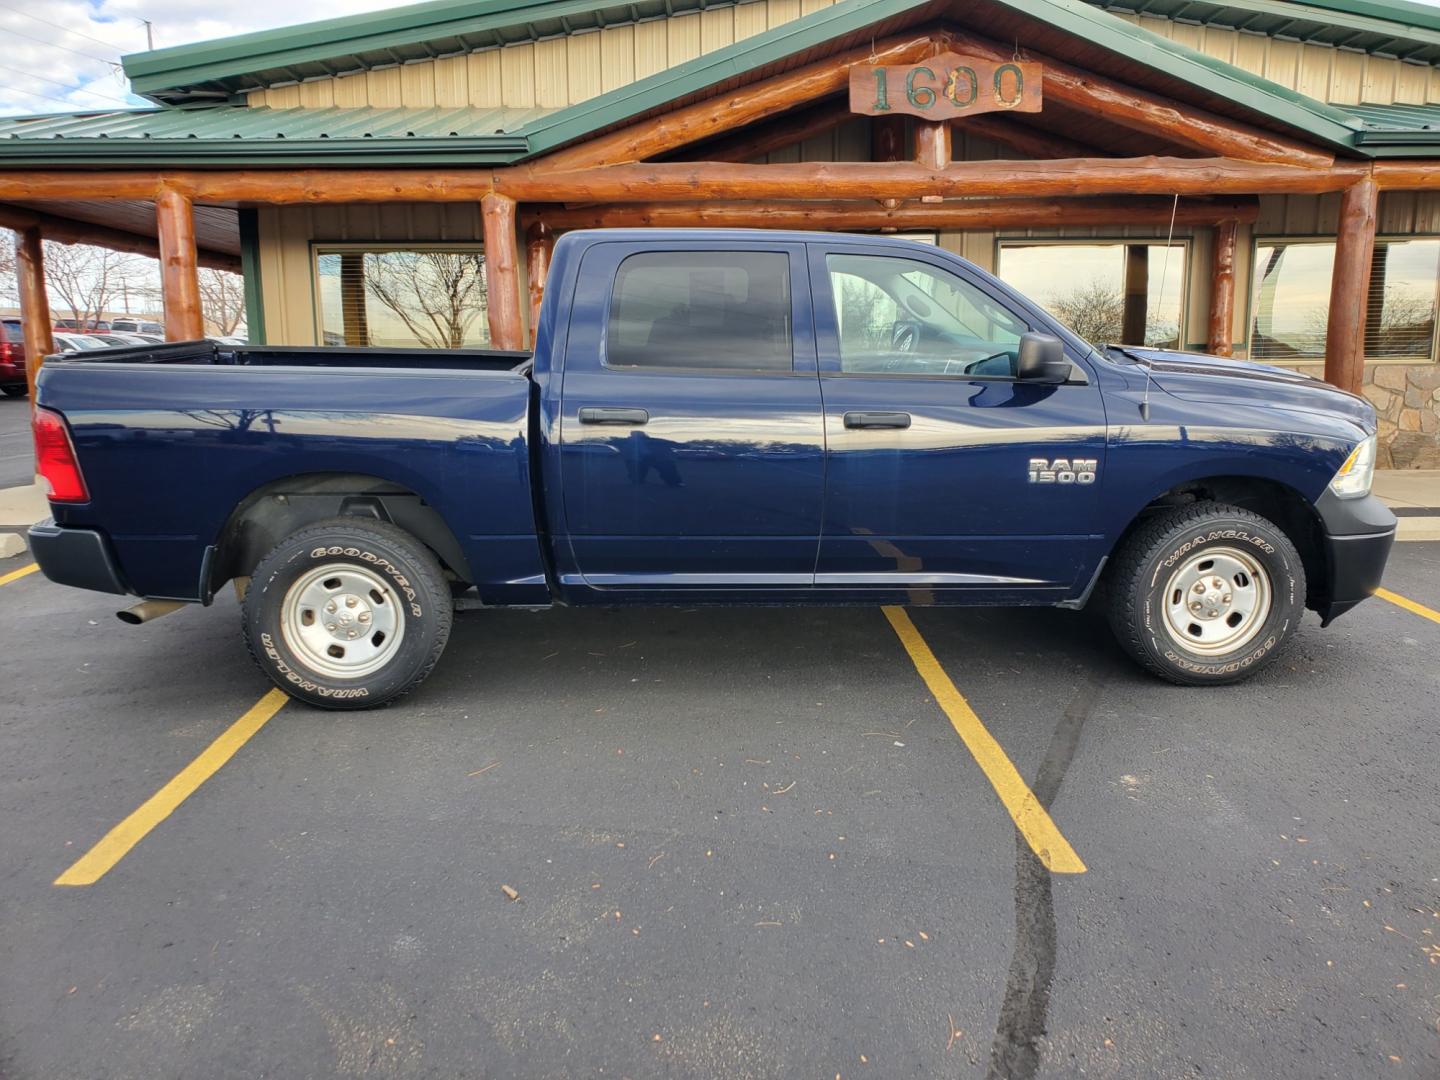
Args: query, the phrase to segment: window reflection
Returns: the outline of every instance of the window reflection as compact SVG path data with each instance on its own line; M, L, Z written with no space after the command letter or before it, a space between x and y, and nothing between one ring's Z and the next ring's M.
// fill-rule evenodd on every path
M998 275L1042 306L1081 337L1091 342L1180 347L1182 341L1187 250L1183 243L1162 244L1113 242L1099 243L1042 243L1004 242L999 250Z
M1251 316L1250 356L1262 360L1321 359L1325 354L1335 243L1264 240L1257 243ZM1440 239L1377 241L1372 261L1370 289L1366 298L1366 357L1432 359L1435 353L1436 292L1440 279Z
M327 346L453 348L489 346L485 257L479 247L451 248L378 249L349 246L315 251L322 343Z

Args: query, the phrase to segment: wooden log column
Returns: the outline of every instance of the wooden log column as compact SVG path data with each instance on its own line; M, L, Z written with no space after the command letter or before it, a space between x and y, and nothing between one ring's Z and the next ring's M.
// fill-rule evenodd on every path
M539 314L546 285L555 238L551 229L541 220L532 223L527 231L527 267L529 302L529 338L532 349L534 347L539 323Z
M1365 323L1374 248L1378 206L1378 186L1373 178L1367 177L1344 190L1342 196L1329 308L1324 376L1328 383L1358 394L1363 380Z
M198 265L192 201L185 195L169 187L161 190L156 200L158 242L166 340L197 340L205 337L203 312L198 281Z
M945 121L931 121L921 120L916 123L915 130L916 163L931 169L942 170L948 167L951 161L951 147L950 124Z
M481 205L487 291L488 317L492 349L519 350L524 349L524 341L519 290L515 199L491 192L482 198Z
M1207 333L1207 349L1211 354L1227 357L1233 356L1233 323L1235 307L1235 283L1238 222L1230 220L1218 223L1214 228L1212 259L1212 286Z
M35 400L35 382L45 356L55 352L51 316L45 282L42 235L40 228L33 226L16 231L15 245L17 290L22 319L26 359L26 379L32 407Z

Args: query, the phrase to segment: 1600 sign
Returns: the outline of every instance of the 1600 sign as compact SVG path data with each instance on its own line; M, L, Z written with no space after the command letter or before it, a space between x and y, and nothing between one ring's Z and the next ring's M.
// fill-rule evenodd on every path
M1042 108L1042 64L1016 61L1000 63L946 52L919 64L896 66L853 66L850 71L850 106L852 111L869 116L900 113L938 120L1002 110L1037 113Z

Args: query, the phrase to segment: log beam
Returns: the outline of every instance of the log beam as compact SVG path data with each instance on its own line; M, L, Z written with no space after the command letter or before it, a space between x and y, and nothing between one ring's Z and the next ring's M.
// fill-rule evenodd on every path
M539 323L539 314L548 277L555 236L551 227L543 220L535 220L527 230L527 275L528 279L530 343L534 349Z
M492 193L484 196L481 201L490 342L492 349L519 350L524 348L518 276L518 258L516 228L516 204L514 199Z
M925 33L886 39L872 47L871 43L713 98L709 98L548 155L539 164L546 171L564 171L638 161L734 130L819 98L849 90L849 68L856 64L898 64L922 59L932 52L933 35Z
M556 232L582 228L627 227L713 227L835 230L844 229L900 230L945 229L1053 228L1066 226L1167 225L1172 218L1171 198L1119 197L1078 199L967 199L886 209L871 203L837 202L784 203L762 202L717 202L622 204L540 210L535 216ZM1254 222L1258 215L1258 201L1246 197L1207 201L1181 200L1175 211L1175 223L1180 226L1207 226L1223 220Z
M156 199L162 185L205 203L241 202L270 205L419 202L473 202L492 192L529 202L623 202L690 201L703 198L809 200L824 198L874 199L878 190L894 198L917 198L925 195L1034 197L1127 194L1312 194L1342 190L1370 173L1367 165L1342 161L1325 170L1215 158L1152 157L956 162L941 172L910 163L845 162L759 165L716 163L635 164L551 174L526 164L492 171L473 169L349 169L184 171L0 172L0 201ZM1440 165L1435 165L1433 187L1440 187Z
M43 251L43 235L40 228L32 225L16 231L15 247L16 259L16 278L26 355L26 381L32 408L36 399L35 384L45 357L55 352L52 319L46 290Z
M1238 222L1234 220L1225 220L1218 223L1214 229L1212 253L1211 292L1207 331L1207 351L1212 354L1227 357L1233 356L1233 325L1235 306L1236 261Z
M856 117L849 109L848 100L840 99L789 115L756 131L743 131L693 149L685 155L688 160L724 162L745 162L823 134Z
M97 245L117 251L138 254L153 258L159 258L159 244L155 237L32 210L22 207L0 205L0 228L7 228L18 232L33 227L39 228L46 239L69 244L80 243ZM200 265L237 273L242 273L242 259L237 255L200 248L196 253Z
M1360 392L1363 377L1365 325L1378 210L1378 185L1371 177L1367 177L1344 190L1341 201L1328 319L1324 375L1326 382L1354 393Z
M1158 136L1170 142L1221 157L1325 169L1335 161L1334 156L1281 136L1084 71L1045 56L1032 55L1025 58L1044 64L1043 95L1048 99L1064 103L1091 114L1097 114L1122 127ZM998 62L1014 60L1014 47L959 33L952 36L952 48Z
M168 188L161 191L156 201L156 215L166 340L172 341L196 340L204 337L204 320L197 273L198 266L192 200L180 192Z
M632 164L572 173L534 173L522 166L495 173L495 189L523 201L610 202L728 200L874 199L878 192L889 198L962 197L1037 197L1136 194L1227 195L1266 193L1313 194L1344 189L1367 172L1365 166L1339 163L1326 170L1219 159L1145 157L1047 161L996 161L956 162L941 171L913 163L812 163L761 165L701 164Z

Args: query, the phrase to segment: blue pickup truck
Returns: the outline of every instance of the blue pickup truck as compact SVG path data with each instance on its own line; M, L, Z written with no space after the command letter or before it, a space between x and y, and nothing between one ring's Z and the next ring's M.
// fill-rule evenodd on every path
M892 238L749 231L596 231L569 233L557 243L533 353L260 347L186 343L112 350L45 364L39 380L35 438L55 517L29 533L39 566L54 582L143 598L120 616L133 623L212 597L231 580L242 598L244 636L259 667L292 696L331 709L382 705L418 685L441 658L455 609L546 605L849 604L1105 606L1122 647L1152 673L1184 685L1242 680L1275 657L1309 607L1327 624L1376 589L1395 533L1395 517L1369 492L1375 457L1376 414L1366 401L1285 369L1187 354L1086 343L999 280L939 248Z

